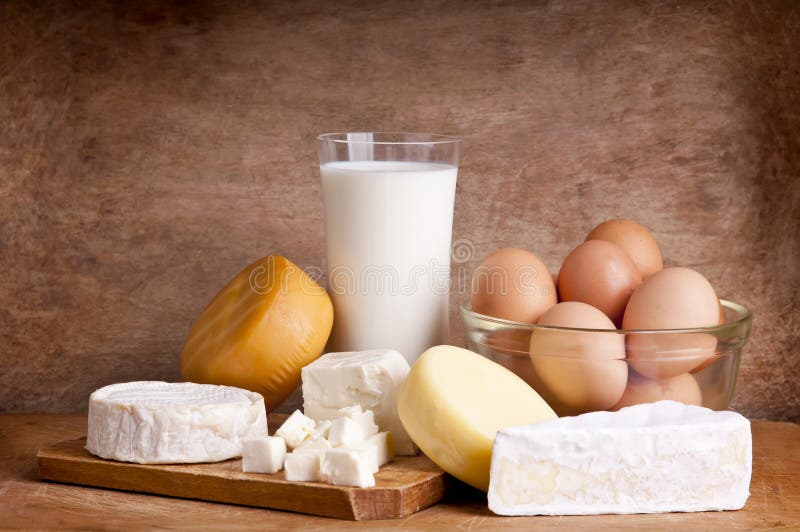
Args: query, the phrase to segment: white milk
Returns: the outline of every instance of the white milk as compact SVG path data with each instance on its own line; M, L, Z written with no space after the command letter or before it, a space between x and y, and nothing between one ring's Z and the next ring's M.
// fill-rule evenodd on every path
M327 266L330 293L334 304L334 321L331 349L338 351L389 348L397 349L412 363L426 348L446 342L448 331L448 297L452 224L457 167L432 163L396 161L327 162L320 167L325 211Z

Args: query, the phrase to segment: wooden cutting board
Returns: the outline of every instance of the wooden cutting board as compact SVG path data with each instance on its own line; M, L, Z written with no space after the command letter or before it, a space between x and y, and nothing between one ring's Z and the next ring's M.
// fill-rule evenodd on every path
M275 474L242 473L240 458L212 464L148 465L120 462L98 458L86 451L84 437L41 448L37 454L40 479L66 483L261 507L353 520L368 520L401 518L430 506L441 500L455 481L425 456L401 457L382 467L375 476L376 486L371 488L358 488L335 486L326 483L285 481L283 472ZM286 416L270 416L270 434Z

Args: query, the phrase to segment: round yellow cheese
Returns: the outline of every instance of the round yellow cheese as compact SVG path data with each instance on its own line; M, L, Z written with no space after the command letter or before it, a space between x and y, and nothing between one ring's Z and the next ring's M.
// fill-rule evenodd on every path
M440 467L457 478L481 490L488 490L492 446L497 431L504 427L527 424L557 418L556 414L538 394L523 380L502 366L466 349L442 345L427 350L413 365L399 392L398 410L403 426L420 449Z
M331 331L333 319L333 307L328 294L300 268L283 256L267 256L249 265L225 286L208 305L191 329L182 354L182 376L185 381L234 386L261 393L269 410L273 410L299 385L301 368L319 357L323 350Z

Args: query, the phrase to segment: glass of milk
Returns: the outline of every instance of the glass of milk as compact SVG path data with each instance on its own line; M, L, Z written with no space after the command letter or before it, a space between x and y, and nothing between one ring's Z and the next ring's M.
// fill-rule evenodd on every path
M460 141L454 137L433 134L358 132L325 134L317 137L325 215L328 288L334 304L334 322L330 348L336 352L381 348L397 349L412 363L426 348L447 342L452 224Z

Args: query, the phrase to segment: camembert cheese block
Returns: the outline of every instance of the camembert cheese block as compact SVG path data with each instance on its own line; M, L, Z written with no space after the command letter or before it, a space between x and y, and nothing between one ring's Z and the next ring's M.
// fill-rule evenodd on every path
M741 415L730 411L719 412L670 400L628 407L616 412L596 412L523 426L507 428L498 432L493 449L488 502L490 510L501 515L570 515L586 514L678 512L740 509L749 496L752 456L750 422Z
M97 390L90 396L86 450L102 458L146 464L151 463L190 463L222 461L242 455L243 439L265 438L267 434L266 411L263 398L260 394L233 387L190 383L171 383L155 381L142 381L110 385Z

